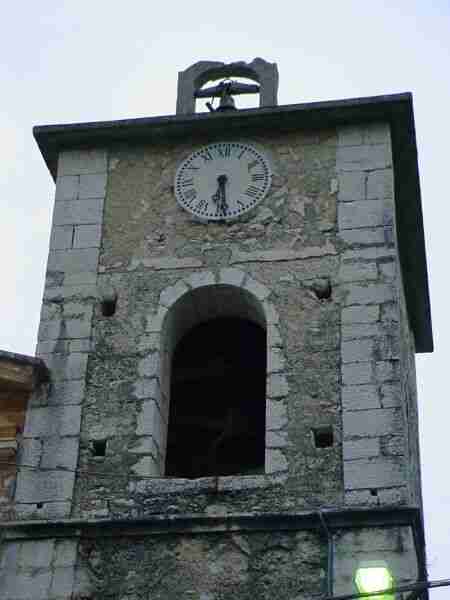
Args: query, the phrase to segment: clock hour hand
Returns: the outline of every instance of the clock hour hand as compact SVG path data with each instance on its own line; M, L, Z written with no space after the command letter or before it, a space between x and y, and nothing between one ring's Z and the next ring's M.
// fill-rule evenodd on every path
M212 199L216 204L219 211L220 211L225 215L228 209L228 206L226 200L226 183L228 179L226 175L219 175L217 179L218 184L218 188L216 192L212 197Z

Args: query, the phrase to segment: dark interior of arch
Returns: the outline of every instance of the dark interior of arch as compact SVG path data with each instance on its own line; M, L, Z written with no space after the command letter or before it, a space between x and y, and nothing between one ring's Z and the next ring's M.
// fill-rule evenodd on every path
M266 343L266 332L262 327L250 321L236 318L220 318L197 325L186 334L176 347L172 363L171 393L166 465L166 475L190 478L219 475L264 473L265 438Z

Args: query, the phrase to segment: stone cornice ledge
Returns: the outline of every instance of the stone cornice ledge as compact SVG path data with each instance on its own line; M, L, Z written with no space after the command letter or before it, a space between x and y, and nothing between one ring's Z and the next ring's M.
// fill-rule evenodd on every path
M421 535L421 522L420 509L414 506L365 509L332 509L328 508L292 513L233 513L225 515L173 514L158 514L143 518L123 519L89 519L85 520L65 519L54 521L18 521L8 522L1 525L3 537L8 539L56 537L105 537L166 534L171 533L185 533L288 530L322 530L324 518L329 529L380 527L411 526L416 534Z

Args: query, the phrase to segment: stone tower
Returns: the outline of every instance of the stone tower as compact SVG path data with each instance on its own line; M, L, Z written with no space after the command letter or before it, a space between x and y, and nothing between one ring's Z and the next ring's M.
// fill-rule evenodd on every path
M37 353L47 366L51 379L42 383L30 399L18 462L14 521L4 525L2 597L11 600L149 600L309 599L358 592L354 577L360 567L388 568L395 586L426 579L422 517L414 354L433 350L412 102L410 94L277 107L277 68L259 58L250 63L198 63L180 74L176 116L35 128L34 135L57 187ZM232 96L248 92L260 93L260 108L234 111ZM195 100L207 96L221 99L219 108L195 114ZM205 83L226 79L206 89Z

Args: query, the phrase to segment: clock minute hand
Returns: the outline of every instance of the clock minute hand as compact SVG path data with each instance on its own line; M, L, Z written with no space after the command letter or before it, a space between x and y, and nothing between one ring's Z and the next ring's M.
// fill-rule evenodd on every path
M226 183L228 179L226 175L221 175L217 177L218 185L218 192L220 199L220 208L222 211L224 215L225 215L228 209L228 206L226 200Z

